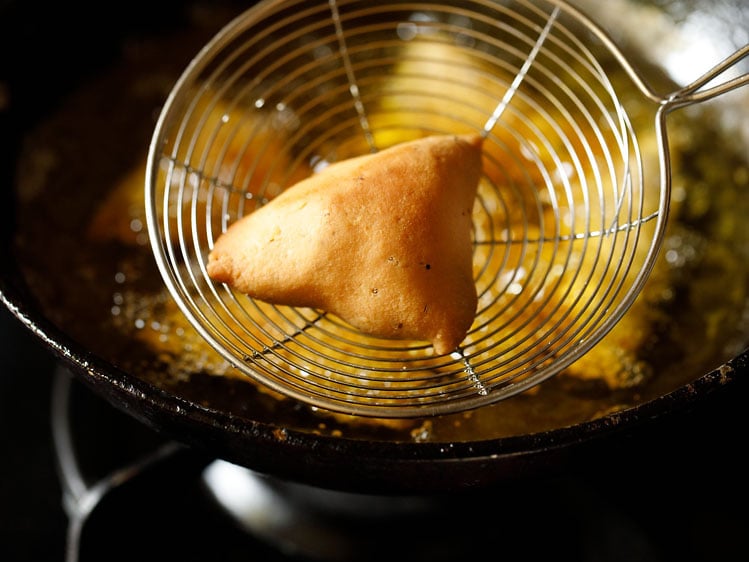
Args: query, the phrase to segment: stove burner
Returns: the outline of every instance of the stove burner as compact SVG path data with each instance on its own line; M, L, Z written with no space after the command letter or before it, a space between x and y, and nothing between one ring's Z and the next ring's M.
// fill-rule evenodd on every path
M230 513L241 527L287 553L328 561L379 561L387 559L446 561L455 560L470 553L483 554L486 550L484 526L476 505L453 498L372 495L329 490L273 478L217 459L206 468L203 478L216 501Z
M86 393L65 368L57 367L52 386L52 429L64 506L68 519L66 562L84 562L91 559L128 560L142 556L143 548L162 559L196 559L246 560L251 555L268 562L284 560L363 561L428 559L435 562L498 554L529 557L569 557L580 561L616 560L612 553L626 552L639 562L660 561L642 529L634 521L598 496L579 479L555 479L482 492L439 496L380 496L323 489L263 475L220 459L206 458L173 441L161 439L151 431Z

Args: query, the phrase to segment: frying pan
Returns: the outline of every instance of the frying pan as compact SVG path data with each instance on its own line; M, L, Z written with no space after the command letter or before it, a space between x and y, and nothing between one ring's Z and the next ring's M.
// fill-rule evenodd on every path
M16 240L19 229L17 182L31 172L17 164L31 133L58 113L82 85L94 83L123 60L141 61L150 39L172 33L182 33L180 47L157 61L164 80L153 85L153 99L164 99L170 85L200 46L248 4L227 2L206 4L172 2L127 4L114 17L92 14L82 5L7 3L0 14L4 27L0 47L0 123L3 133L0 250L0 299L58 360L103 399L158 432L199 451L281 479L337 490L393 494L476 490L516 480L551 476L562 471L619 462L647 436L650 443L678 432L696 430L689 422L692 412L716 404L736 406L749 398L745 382L749 373L749 349L732 354L676 388L652 393L633 405L577 422L553 424L537 431L480 438L418 441L401 432L370 426L343 433L325 430L325 422L300 406L288 405L277 419L265 404L273 399L261 397L245 383L230 378L200 377L171 386L161 386L137 376L81 341L81 337L48 314L28 281L28 270L21 267ZM132 138L102 140L95 151L77 155L80 160L104 159L103 184L145 155L147 139L160 108L154 103L132 108ZM81 115L83 120L93 120L110 103L105 94L87 99L90 105ZM64 130L74 148L79 129ZM691 436L683 434L679 442L689 447ZM86 243L82 235L65 248ZM89 26L89 18L102 17L99 25ZM137 152L139 134L143 137L142 154ZM65 173L72 163L57 168ZM623 29L614 34L624 41ZM732 20L741 31L741 19Z

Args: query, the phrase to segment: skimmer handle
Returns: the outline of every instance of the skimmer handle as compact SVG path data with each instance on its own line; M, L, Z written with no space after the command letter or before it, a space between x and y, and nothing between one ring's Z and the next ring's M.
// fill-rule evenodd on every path
M701 89L718 78L749 55L749 44L736 51L693 82L673 93L663 103L673 108L708 100L743 86L749 83L749 73L745 73L706 89Z

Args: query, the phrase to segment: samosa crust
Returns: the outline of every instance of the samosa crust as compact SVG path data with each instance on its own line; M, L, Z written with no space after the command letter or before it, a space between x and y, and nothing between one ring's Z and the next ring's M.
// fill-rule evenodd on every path
M473 321L478 303L472 268L471 215L481 173L481 137L477 135L437 135L403 143L376 153L337 162L284 191L269 203L232 224L216 241L206 266L210 277L254 298L273 304L315 308L333 313L364 333L379 337L431 341L437 355L452 352L463 341Z

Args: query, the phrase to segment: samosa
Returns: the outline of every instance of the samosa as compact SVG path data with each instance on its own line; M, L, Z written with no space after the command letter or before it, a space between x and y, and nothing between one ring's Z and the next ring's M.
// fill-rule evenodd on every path
M362 332L377 337L430 341L437 355L453 352L465 338L476 314L477 300L472 261L472 210L482 172L482 136L467 134L463 135L434 135L396 145L377 152L336 162L285 190L269 203L231 224L217 239L209 255L207 269L210 277L254 298L273 304L314 308L334 314Z

